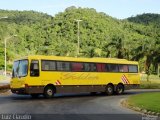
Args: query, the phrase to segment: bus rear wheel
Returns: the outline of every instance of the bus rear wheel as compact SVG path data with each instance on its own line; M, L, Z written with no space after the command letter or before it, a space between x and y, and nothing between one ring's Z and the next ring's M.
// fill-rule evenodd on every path
M124 86L122 84L118 84L116 87L116 94L120 95L123 94L124 90Z
M108 94L106 95L112 95L114 92L114 86L110 84L109 83L106 87L106 91L104 91Z
M44 90L44 97L47 98L52 98L53 97L55 92L53 87L51 86L46 86Z

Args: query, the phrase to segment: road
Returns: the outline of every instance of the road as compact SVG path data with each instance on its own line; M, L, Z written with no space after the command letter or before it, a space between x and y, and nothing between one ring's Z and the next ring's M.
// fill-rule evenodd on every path
M50 99L44 99L43 97L37 98L39 99L34 99L29 96L21 95L10 94L8 95L0 95L0 113L6 114L10 113L11 114L42 114L44 115L41 115L41 119L45 114L48 114L48 120L51 117L57 115L63 118L60 119L66 119L70 120L74 118L78 119L87 118L87 120L92 119L98 119L95 117L100 117L100 119L102 119L106 117L110 117L114 118L115 117L120 120L125 118L126 116L126 119L133 120L130 118L136 119L133 117L139 117L140 113L134 111L123 107L120 105L120 101L127 98L128 96L144 92L160 92L160 90L129 90L131 91L127 91L122 95L118 95L108 96L99 94L95 95L94 96L87 93L83 94L71 94L65 95L67 94L61 95L56 95L54 98ZM68 116L66 117L62 116L64 115ZM49 116L50 113L51 116Z

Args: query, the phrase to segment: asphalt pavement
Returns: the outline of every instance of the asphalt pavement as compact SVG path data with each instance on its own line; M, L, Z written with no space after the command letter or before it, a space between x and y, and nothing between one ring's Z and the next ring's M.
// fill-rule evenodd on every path
M46 99L41 96L37 99L33 99L28 95L16 95L14 94L0 95L0 113L3 114L19 114L24 115L22 114L31 115L33 119L45 119L47 120L55 118L59 120L67 120L77 120L82 120L80 119L87 120L92 120L94 119L99 120L104 119L125 120L129 120L142 119L142 114L138 112L122 107L120 103L123 99L125 99L131 95L137 94L145 92L160 92L159 88L156 90L131 90L127 91L122 95L116 95L110 96L98 94L96 95L90 95L89 93L75 94L59 94L55 95L55 97L51 99Z

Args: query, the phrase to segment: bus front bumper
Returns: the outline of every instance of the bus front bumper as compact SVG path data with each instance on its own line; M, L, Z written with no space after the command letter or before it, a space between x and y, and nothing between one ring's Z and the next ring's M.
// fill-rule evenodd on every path
M23 88L11 88L11 92L17 94L34 94L39 93L39 94L43 93L44 89L44 87L42 86L39 87L35 86L29 86L31 87Z
M11 92L17 94L27 94L27 92L25 88L11 88Z

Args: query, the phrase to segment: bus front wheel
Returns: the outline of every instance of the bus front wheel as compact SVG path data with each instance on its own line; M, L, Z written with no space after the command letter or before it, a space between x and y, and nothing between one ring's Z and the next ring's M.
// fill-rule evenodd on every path
M53 97L55 92L53 87L51 86L46 86L44 90L44 97L47 98L52 98Z
M108 84L106 87L106 91L104 91L108 94L106 95L112 95L114 92L114 86L112 84Z

